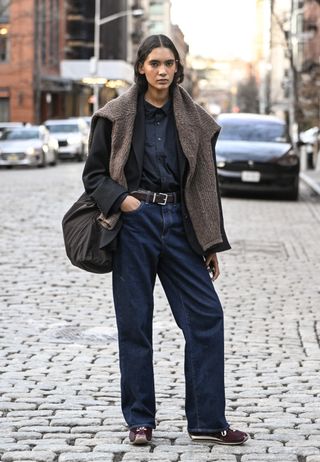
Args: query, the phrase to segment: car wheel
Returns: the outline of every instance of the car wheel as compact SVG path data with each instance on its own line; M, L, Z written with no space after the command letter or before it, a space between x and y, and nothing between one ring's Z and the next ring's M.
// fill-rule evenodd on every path
M47 166L46 156L44 152L42 152L41 156L41 160L39 164L38 163L38 168L43 168Z
M84 146L82 144L81 151L78 155L77 158L78 162L82 162L86 159L85 150Z
M299 178L297 178L294 183L294 185L292 189L287 195L287 199L291 200L292 201L297 201L299 197Z
M56 166L57 164L58 159L58 155L57 152L54 152L54 160L49 164L52 166Z

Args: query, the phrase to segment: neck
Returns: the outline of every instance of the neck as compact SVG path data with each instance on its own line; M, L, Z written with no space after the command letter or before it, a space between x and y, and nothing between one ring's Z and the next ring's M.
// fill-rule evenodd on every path
M146 92L145 95L145 100L151 104L156 107L162 107L169 99L169 90L167 89L162 91L158 91L154 89L149 87Z

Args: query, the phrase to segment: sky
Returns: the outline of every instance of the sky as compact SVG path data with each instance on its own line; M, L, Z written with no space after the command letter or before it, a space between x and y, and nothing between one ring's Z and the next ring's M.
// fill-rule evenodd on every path
M217 59L225 59L240 58L250 62L252 56L252 50L254 42L255 22L255 8L256 0L198 0L194 1L186 0L171 0L172 5L171 12L172 22L179 25L185 36L185 40L189 45L191 54Z

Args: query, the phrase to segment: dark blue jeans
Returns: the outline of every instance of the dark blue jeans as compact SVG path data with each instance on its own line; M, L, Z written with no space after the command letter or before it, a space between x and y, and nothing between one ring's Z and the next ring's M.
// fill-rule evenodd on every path
M119 338L122 410L128 427L147 426L155 428L155 399L153 365L152 329L153 313L153 293L156 276L158 274L178 326L182 329L185 340L185 372L186 394L185 408L189 431L212 432L223 430L229 427L225 417L224 366L223 311L202 257L194 253L187 241L183 225L180 205L168 204L164 206L142 202L137 210L123 214L123 225L119 235L119 244L115 257L113 275L113 291Z

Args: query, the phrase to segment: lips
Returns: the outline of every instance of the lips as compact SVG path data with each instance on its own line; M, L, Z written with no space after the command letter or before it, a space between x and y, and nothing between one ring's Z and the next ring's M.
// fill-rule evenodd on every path
M161 83L167 83L168 81L168 79L160 79L156 82Z

